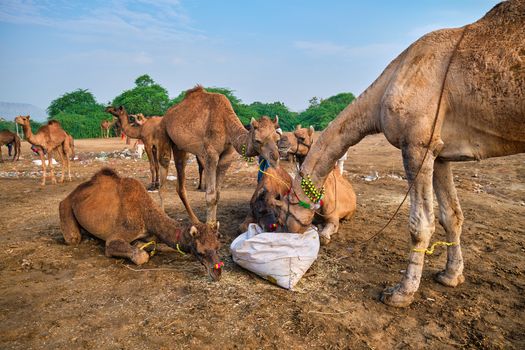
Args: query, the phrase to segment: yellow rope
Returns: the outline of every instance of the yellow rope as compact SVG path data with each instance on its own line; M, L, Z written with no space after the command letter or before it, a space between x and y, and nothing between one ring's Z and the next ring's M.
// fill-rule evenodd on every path
M280 178L276 176L261 169L261 165L264 160L264 158L259 164L259 171L264 174L273 178L279 181L289 189L289 185Z
M447 242L439 241L434 243L433 243L430 249L421 248L421 249L414 248L413 251L416 252L422 252L428 254L426 255L430 255L433 254L435 246L450 246L457 245L457 243L455 242Z
M178 252L182 255L186 255L186 253L185 253L180 249L179 244L176 244L176 248Z
M156 243L155 241L151 241L147 243L146 243L139 247L140 250L143 250L148 247L152 245L154 245L154 249L149 253L151 257L152 256L156 254Z

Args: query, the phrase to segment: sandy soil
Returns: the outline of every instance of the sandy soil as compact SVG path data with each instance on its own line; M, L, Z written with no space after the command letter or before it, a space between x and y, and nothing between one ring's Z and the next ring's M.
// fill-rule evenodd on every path
M144 266L138 268L127 261L105 257L103 243L87 237L76 247L65 245L59 228L58 202L102 166L111 166L122 174L138 178L146 184L149 180L148 163L143 160L109 158L105 161L95 160L93 152L120 150L126 147L119 139L76 141L79 159L72 164L74 182L39 187L38 167L32 164L28 143L23 143L23 161L0 163L0 242L3 252L0 265L0 349L105 349L250 348L409 349L494 348L525 349L525 155L455 164L453 168L465 218L462 235L466 283L452 290L434 282L433 275L444 266L446 256L443 247L427 258L421 286L414 303L404 310L387 307L377 300L382 289L397 282L406 266L408 249L407 204L384 234L365 245L360 244L384 224L400 202L407 188L403 175L400 152L388 144L381 135L366 139L350 151L346 169L358 195L358 209L354 219L344 224L328 246L322 247L319 258L292 292L278 288L235 265L229 254L229 243L237 236L237 227L248 211L248 202L255 185L256 168L237 160L229 170L218 211L224 245L221 251L225 265L222 281L210 282L203 269L193 258L172 253L160 253ZM189 198L198 215L204 219L204 194L195 190L197 174L194 161L188 171ZM175 192L175 182L169 182L167 212L171 217L187 221L187 216ZM444 240L444 231L439 225L432 241ZM364 176L379 173L379 180L366 183Z

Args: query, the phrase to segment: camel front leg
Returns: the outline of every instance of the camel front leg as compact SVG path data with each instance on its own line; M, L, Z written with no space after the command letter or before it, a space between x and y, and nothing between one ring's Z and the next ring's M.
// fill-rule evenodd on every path
M62 169L61 173L61 177L59 181L59 183L63 183L64 182L65 174L65 168L64 155L62 149L58 148L57 147L56 153L58 154L60 163L61 163L61 169Z
M137 265L141 265L149 261L150 256L147 252L131 245L123 239L116 238L118 239L109 239L106 243L105 255L108 257L119 257L128 258Z
M329 244L331 239L331 235L337 233L339 226L339 220L337 219L334 221L333 219L329 219L325 221L325 225L319 234L320 241L321 245L325 245Z
M216 223L216 218L217 204L219 197L217 189L217 172L219 157L217 154L210 150L206 156L205 165L206 191L206 195L205 195L207 211L206 212L206 223L213 225Z
M439 205L439 221L446 233L447 241L455 244L447 247L447 261L445 270L437 274L436 278L438 282L446 286L455 287L464 282L463 270L464 266L460 243L460 239L462 228L462 224L464 219L453 180L453 176L449 162L436 160L434 167L434 176L433 178L434 188Z
M46 182L46 178L47 176L46 171L46 167L44 155L43 150L39 150L38 153L39 157L41 161L42 171L42 178L41 185L44 186L45 186Z
M153 191L156 189L155 182L155 169L154 160L155 162L153 155L152 148L148 146L149 147L145 147L145 150L147 154L150 170L151 178L151 182L147 187L148 191Z
M158 156L159 166L160 164L159 173L159 192L158 190L162 210L164 210L164 203L163 198L164 192L166 188L166 182L169 169L169 165L171 160L170 152L162 147L161 148Z
M418 290L422 273L425 253L423 251L427 249L431 237L435 228L435 224L433 208L433 201L432 178L434 157L430 151L423 163L419 174L416 180L416 174L425 153L425 147L407 147L402 150L405 169L409 183L414 183L410 192L410 205L409 228L411 239L409 258L409 263L405 273L400 283L394 287L386 289L383 293L381 298L383 302L389 305L399 307L406 307L413 301L415 292Z
M53 151L52 150L48 150L47 156L48 160L48 164L50 175L52 185L57 183L54 172L54 168L52 162L53 158L52 155Z

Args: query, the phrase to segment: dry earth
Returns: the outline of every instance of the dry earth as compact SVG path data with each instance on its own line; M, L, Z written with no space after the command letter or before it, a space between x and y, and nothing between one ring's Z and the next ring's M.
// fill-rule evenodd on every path
M427 258L420 290L413 305L405 309L389 308L378 301L381 289L397 282L406 266L408 249L407 204L384 234L365 245L360 244L384 224L400 202L407 188L403 175L400 152L389 145L381 135L367 138L351 150L345 167L358 195L358 209L355 218L344 225L329 245L321 248L319 257L293 293L276 287L235 265L231 259L228 247L237 234L237 227L248 211L248 202L255 185L256 168L237 160L229 170L218 212L224 244L221 252L225 265L222 281L212 283L194 258L173 253L159 253L145 266L137 267L126 261L104 257L104 244L86 236L78 247L65 246L59 227L58 203L75 187L103 166L111 166L121 173L148 182L149 173L147 161L130 159L94 160L93 152L121 150L126 146L119 140L79 140L76 144L80 159L72 164L74 182L40 187L38 173L27 143L23 143L23 161L0 163L0 245L3 251L0 267L0 349L64 349L291 348L413 349L486 348L525 349L525 155L455 164L453 168L465 218L462 240L465 259L465 283L454 290L435 283L432 276L444 266L446 255L443 247ZM198 215L204 217L204 193L195 191L196 167L193 162L189 167L190 200ZM167 211L171 217L187 221L187 216L175 192L175 183L170 181ZM444 230L438 227L432 241L444 240ZM379 179L367 183L363 178L378 171Z

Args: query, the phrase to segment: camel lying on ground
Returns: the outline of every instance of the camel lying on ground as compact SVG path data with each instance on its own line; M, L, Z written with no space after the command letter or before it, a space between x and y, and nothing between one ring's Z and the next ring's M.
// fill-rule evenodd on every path
M218 226L213 228L204 224L193 225L184 229L174 220L170 218L157 206L139 181L131 178L120 178L113 169L103 168L88 181L81 184L59 204L60 222L64 238L67 244L79 244L81 240L81 228L93 235L105 241L105 254L109 257L123 257L129 259L138 265L146 263L150 257L149 253L130 243L139 240L151 240L157 238L172 248L193 254L206 268L208 273L213 280L220 280L222 264L218 255L219 243L217 234Z
M47 125L40 127L36 134L33 134L30 125L30 115L27 116L18 116L15 118L15 122L22 126L25 137L32 145L40 147L47 152L48 162L48 166L50 169L50 174L52 183L56 183L52 161L52 155L55 151L59 158L62 168L60 182L64 181L66 167L67 168L68 176L68 180L71 181L70 168L70 160L72 152L70 141L71 142L72 138L62 128L59 122L54 120L49 121ZM46 178L46 167L44 159L44 152L38 152L42 163L42 167L43 175L41 184L45 186Z
M222 94L206 92L202 86L198 86L186 92L185 98L167 111L163 119L162 124L172 142L178 181L178 193L187 211L192 222L197 223L199 220L188 203L185 185L185 170L187 153L195 154L204 164L205 184L206 189L207 223L214 223L216 219L217 204L220 197L220 190L225 174L231 163L233 154L235 150L245 158L261 155L268 160L271 166L278 166L279 154L276 143L279 138L276 128L278 124L278 117L273 121L267 117L263 117L259 120L252 119L251 123L252 127L250 131L246 130L235 113L228 99Z
M0 162L3 162L3 159L1 147L4 145L12 144L12 145L14 149L12 161L15 161L19 159L20 155L20 139L18 135L8 130L1 130L0 133ZM11 155L10 153L9 156Z
M251 211L240 227L242 233L246 230L249 223L256 222L266 230L272 231L276 229L289 232L286 227L280 224L275 215L275 208L284 205L280 199L286 196L292 184L292 177L282 168L271 169L270 167L259 182L250 202ZM338 170L334 169L326 182L326 191L323 197L322 204L316 212L324 226L319 235L322 244L329 244L332 235L338 232L340 220L348 220L354 215L356 208L356 195L350 182L343 177ZM299 126L292 132L284 133L278 144L281 151L286 152L281 156L290 155L300 162L307 154L310 147L313 143L314 128L303 128Z
M291 192L281 209L279 216L293 232L302 232L308 227L314 215L312 210L297 205L296 197L313 204L300 187L303 180L309 182L318 190L325 186L336 161L353 145L369 134L383 133L390 143L401 150L410 190L410 207L409 230L411 236L409 263L399 284L382 292L382 301L390 305L401 307L409 305L419 287L426 251L435 229L433 194L435 192L439 206L439 221L445 230L448 245L446 268L437 275L437 281L446 286L454 287L464 282L463 271L464 266L460 239L463 217L454 183L450 162L476 160L525 152L525 41L525 0L510 0L498 4L481 19L463 28L439 30L423 36L391 62L375 82L352 103L343 110L313 145L301 168L300 176L294 179Z

